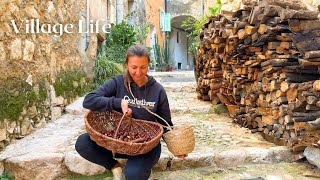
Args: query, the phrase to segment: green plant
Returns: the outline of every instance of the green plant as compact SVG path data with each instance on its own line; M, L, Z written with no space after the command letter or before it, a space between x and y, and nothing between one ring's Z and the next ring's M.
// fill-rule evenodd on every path
M134 25L134 30L136 33L136 38L137 42L141 44L145 44L145 42L148 32L149 27L150 29L150 24L148 23L143 23L142 25L138 24L140 25L135 24L137 25Z
M220 109L218 107L214 107L213 110L214 113L219 115L220 114L222 113Z
M110 61L118 62L119 63L123 63L125 59L125 53L127 49L127 48L136 43L137 40L133 25L128 24L123 20L122 22L114 26L106 39L103 45L99 51L100 56L105 56L106 59Z
M170 65L169 61L168 52L166 48L161 48L166 46L165 45L164 43L162 47L161 47L158 41L158 38L156 34L155 37L155 43L153 49L154 49L155 61L158 64L157 71L166 71L167 69Z
M54 84L53 83L56 94L56 96L62 96L70 101L72 99L78 96L82 96L83 95L87 92L91 90L90 81L87 77L84 71L72 71L70 72L62 72L57 75L55 83Z
M116 25L112 28L110 33L104 42L102 46L98 51L98 54L93 68L94 70L93 84L92 87L93 89L98 87L102 85L106 81L116 75L120 74L124 72L124 68L122 64L124 63L126 55L127 48L135 44L137 40L137 35L133 25L128 24L123 20L122 22ZM144 35L139 35L142 36Z
M94 89L100 86L109 79L116 75L120 74L124 72L124 68L123 64L118 63L111 61L110 61L105 57L99 56L96 61L94 66L94 70L93 89Z
M228 113L227 107L223 104L219 104L211 106L211 110L210 108L209 113L219 114L218 115L225 113Z
M10 79L10 80L0 83L0 95L1 93L0 100L1 104L0 113L0 119L2 122L5 118L11 121L17 121L24 107L26 106L35 104L36 105L41 106L44 102L48 96L46 87L45 86L45 81L43 78L39 83L39 88L37 92L34 88L24 81L20 79Z
M217 0L217 2L216 6L212 7L210 7L209 6L210 16L215 15L220 12L220 11L222 7L222 5L221 0Z
M7 172L3 172L2 176L1 174L0 176L0 180L14 180L15 178L11 173Z
M191 45L189 46L188 51L190 53L194 54L195 50L199 43L199 37L198 37L204 23L205 24L208 20L208 18L215 15L220 12L222 5L221 0L217 0L217 4L213 7L209 7L209 10L210 12L208 16L201 16L197 19L189 17L186 20L182 22L182 27L187 31L191 31L188 36L193 41Z

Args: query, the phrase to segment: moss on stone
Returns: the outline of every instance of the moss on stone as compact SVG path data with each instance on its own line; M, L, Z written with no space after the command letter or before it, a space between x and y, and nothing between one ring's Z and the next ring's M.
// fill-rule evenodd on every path
M0 122L3 122L5 118L11 121L17 121L24 107L29 107L33 105L37 107L42 107L42 106L48 97L48 90L44 79L37 81L39 86L38 90L36 91L33 86L30 85L26 82L24 80L15 78L0 83L0 101L1 105L0 112ZM82 71L78 71L76 72L62 73L58 76L55 84L54 85L56 91L56 95L59 96L61 95L65 98L70 102L70 100L83 95L91 90L90 81L86 78L86 74Z
M44 80L43 82L42 80L39 84L39 98L40 102L43 102L47 99L48 95L48 90L46 88Z
M19 119L19 117L25 106L30 106L34 104L43 104L47 97L47 90L44 85L44 81L40 83L39 90L39 95L37 95L37 94L31 85L20 79L12 79L5 82L0 83L0 100L1 104L0 113L0 121L7 119L11 121L15 121Z
M91 91L91 80L88 79L86 75L83 71L75 71L71 72L65 72L61 73L58 75L54 84L54 88L56 93L56 96L61 96L68 100L68 102L70 102L72 98L73 99L79 96L83 96L87 92Z

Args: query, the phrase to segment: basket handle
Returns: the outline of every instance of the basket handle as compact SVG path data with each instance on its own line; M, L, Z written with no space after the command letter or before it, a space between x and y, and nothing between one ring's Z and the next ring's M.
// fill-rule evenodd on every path
M128 112L125 112L122 117L117 127L116 131L114 135L114 138L115 140L118 133L120 126L124 118L127 113Z
M157 114L151 111L147 108L145 106L141 105L143 108L151 114L157 117L167 124L167 126L165 126L159 123L159 124L165 128L169 129L171 131L174 129L171 127L167 121ZM132 92L131 89L130 82L128 82L129 91L132 97L135 99L135 97Z

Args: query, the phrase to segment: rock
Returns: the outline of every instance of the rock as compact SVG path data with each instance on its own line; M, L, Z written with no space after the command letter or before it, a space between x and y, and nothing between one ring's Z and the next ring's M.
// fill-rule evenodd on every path
M2 28L0 28L0 41L4 41L6 39L4 31L3 32Z
M30 119L26 118L21 122L20 128L21 130L20 132L22 136L24 136L30 134L32 132L33 128L31 124L31 123Z
M10 58L13 60L18 60L22 58L22 47L21 40L17 38L17 39L14 40L10 45Z
M11 13L17 15L15 14L19 14L19 7L14 3L9 3L8 6L8 8Z
M6 56L6 52L5 51L3 42L0 42L0 63L2 66L4 62L5 64ZM1 36L1 29L0 31L0 38Z
M52 99L53 101L53 106L60 106L64 104L64 98L61 96L57 96L59 97L56 97Z
M0 141L2 141L6 139L6 136L7 132L6 127L2 127L1 129L0 127Z
M90 61L94 61L94 58L95 60L97 54L96 51L98 44L98 39L96 35L95 34L91 34L88 48L88 54Z
M237 166L241 164L245 164L251 161L251 157L250 156L245 150L239 149L235 149L233 150L229 150L223 151L218 153L215 158L215 162L218 167L232 167Z
M153 167L154 169L163 171L167 169L168 162L170 161L170 157L169 155L165 153L161 153L160 158L156 165Z
M83 175L88 176L96 175L104 173L106 170L104 167L93 163L83 158L76 152L70 152L66 154L64 161L64 163L69 171Z
M11 134L13 133L16 126L16 121L10 122L12 121L4 121L6 122L7 132Z
M35 123L35 128L41 128L45 126L46 124L45 118L43 116L38 123L37 121L36 125Z
M4 170L4 163L3 159L0 159L0 174L3 174Z
M34 118L38 113L37 114L37 109L35 105L32 106L28 108L28 112L29 118Z
M169 180L177 180L181 177L180 176L177 172L174 172L170 173L166 179Z
M48 3L48 7L47 12L49 13L51 17L54 17L56 13L56 10L52 1L49 1Z
M294 155L291 151L291 150L284 146L275 146L277 147L272 147L270 148L269 157L272 157L272 162L293 162L293 155Z
M266 180L282 180L284 179L280 176L271 175L267 175Z
M65 109L66 113L74 115L79 115L84 113L88 111L87 109L83 108L82 104L84 99L84 97L81 97L79 98L71 104L67 106L66 107Z
M32 76L33 75L29 74L26 80L27 83L31 86L32 86L33 80L32 81Z
M31 18L35 19L39 19L39 15L37 11L33 5L29 6L31 5L27 5L25 9L25 11L27 15L31 20Z
M58 118L62 116L62 109L59 107L53 107L51 110L51 118L53 121L58 119Z
M310 163L317 166L320 170L320 150L319 148L307 147L304 151L304 157L305 155L307 159L309 163Z
M23 52L23 60L28 61L32 61L33 59L34 52L35 48L35 44L31 41L27 40L25 42L25 46Z
M15 177L15 179L34 180L44 180L42 179L51 180L56 179L61 176L66 175L67 171L66 167L63 165L63 161L64 155L57 153L45 153L41 154L37 153L33 153L15 157L13 157L6 159L4 164L6 170L11 172Z
M59 6L57 9L57 21L61 23L65 23L65 17L63 11Z
M216 162L215 155L214 153L204 153L198 152L200 153L193 153L189 154L187 158L185 160L178 158L174 157L171 162L171 166L170 169L173 170L180 169L184 169L190 167L198 167L211 166L215 165Z
M79 84L77 81L73 81L73 87L76 88L80 85Z

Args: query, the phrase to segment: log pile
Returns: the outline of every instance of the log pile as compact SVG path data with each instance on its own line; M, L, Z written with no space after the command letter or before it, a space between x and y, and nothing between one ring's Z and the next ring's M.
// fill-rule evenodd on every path
M320 90L320 21L318 17L319 12L306 10L306 7L295 0L264 0L253 6L249 4L231 15L224 15L220 14L209 19L202 29L199 36L201 41L197 50L196 72L199 77L197 91L199 99L212 101L213 104L224 103L228 108L230 115L234 117L234 121L242 126L250 128L254 132L262 132L268 140L280 145L286 144L295 151L301 151L307 146L316 145L320 138Z

